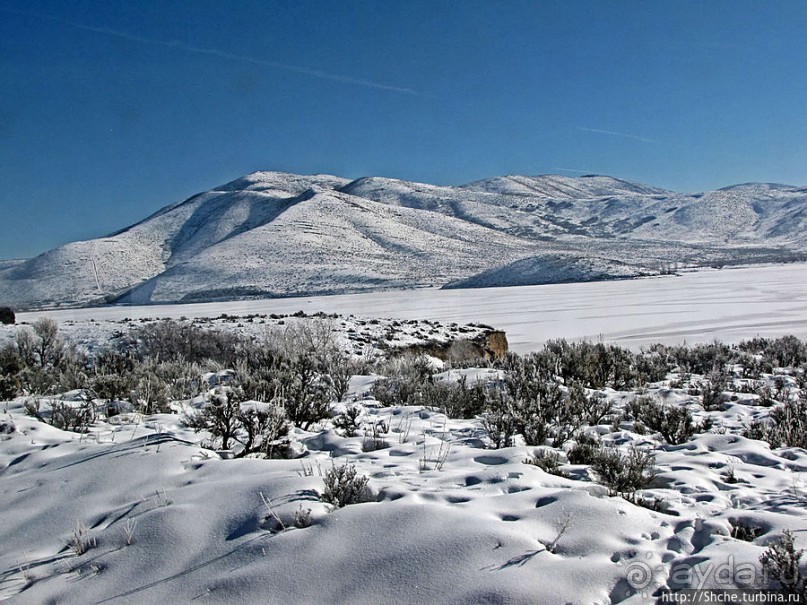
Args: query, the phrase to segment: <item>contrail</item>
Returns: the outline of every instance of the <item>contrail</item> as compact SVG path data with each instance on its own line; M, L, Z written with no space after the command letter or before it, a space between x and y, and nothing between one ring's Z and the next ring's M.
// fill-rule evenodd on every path
M639 136L609 130L592 128L577 126L576 128L581 131L620 137L641 141L643 142L656 144L659 141Z
M410 88L399 87L363 79L331 73L316 69L227 52L215 49L195 46L179 41L167 41L148 38L104 27L92 26L54 16L0 7L0 11L63 24L86 31L103 34L154 46L159 46L178 49L187 52L207 55L229 60L243 62L266 67L293 72L316 78L361 86L369 88L419 96L424 94Z

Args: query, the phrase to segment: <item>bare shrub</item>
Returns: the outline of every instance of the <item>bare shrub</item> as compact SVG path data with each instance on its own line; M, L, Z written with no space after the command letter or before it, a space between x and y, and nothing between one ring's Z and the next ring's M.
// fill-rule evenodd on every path
M614 405L604 393L597 393L587 396L582 402L581 409L584 422L591 426L597 426L603 422L614 413Z
M254 453L259 453L269 458L287 458L291 456L289 442L285 439L289 432L289 424L283 409L271 404L251 404L242 405L238 415L238 419L245 434L245 438L241 441L244 446L243 455Z
M309 527L312 525L311 512L312 512L310 508L303 509L302 503L300 504L294 515L294 526L301 529Z
M350 380L353 374L357 373L355 365L348 358L340 354L336 353L327 359L327 372L330 377L331 396L335 401L340 402L344 400L347 395L350 385Z
M388 428L383 421L379 421L364 430L364 438L362 444L362 451L366 452L370 452L388 448L391 444L382 436L388 432Z
M126 545L129 546L133 543L134 534L137 523L133 518L127 518L123 525L123 531Z
M206 387L202 382L203 368L198 364L181 359L170 361L149 361L154 364L150 370L158 380L164 384L167 390L166 395L169 400L185 400L193 398L203 392Z
M756 338L740 343L739 349L762 356L764 362L773 367L795 367L807 363L807 344L801 341L796 337L791 335L774 339Z
M166 412L168 408L169 398L169 387L157 374L153 368L148 365L142 365L134 375L134 381L130 393L130 400L137 408L139 412L147 415Z
M41 318L35 322L31 328L26 327L18 329L14 341L15 357L19 368L16 374L21 391L29 394L46 395L73 389L86 387L86 356L71 345L59 334L57 322L49 318Z
M16 397L19 393L19 382L16 376L0 373L0 400L3 401L10 400Z
M77 556L81 556L97 544L96 539L91 533L89 528L81 521L77 520L71 536L68 540L67 544L71 551Z
M66 345L64 340L58 331L58 325L56 321L50 318L39 318L32 326L36 338L33 344L34 348L34 353L40 366L44 366L49 365L58 366L65 352Z
M586 342L570 343L563 339L548 342L538 357L542 358L543 365L562 378L565 383L578 382L590 388L599 389L607 386L619 390L630 388L637 385L643 377L638 366L646 373L654 367L645 361L639 361L643 358L614 345Z

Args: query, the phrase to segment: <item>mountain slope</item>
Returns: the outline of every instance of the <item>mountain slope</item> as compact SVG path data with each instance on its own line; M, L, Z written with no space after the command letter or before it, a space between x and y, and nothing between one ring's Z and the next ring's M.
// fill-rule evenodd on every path
M310 191L272 221L212 245L189 260L179 263L123 296L120 301L136 303L219 299L237 296L282 296L401 287L436 285L487 268L490 258L513 260L530 252L530 243L468 222L422 210L391 206L331 191Z
M773 184L743 184L698 194L684 194L604 176L565 177L552 175L497 177L457 187L432 185L379 177L352 180L330 175L299 175L277 172L256 172L169 206L138 223L103 238L68 244L26 261L0 263L0 302L21 308L93 304L114 301L146 303L357 291L447 284L468 286L548 283L560 280L589 280L650 274L671 266L793 260L807 254L807 189Z

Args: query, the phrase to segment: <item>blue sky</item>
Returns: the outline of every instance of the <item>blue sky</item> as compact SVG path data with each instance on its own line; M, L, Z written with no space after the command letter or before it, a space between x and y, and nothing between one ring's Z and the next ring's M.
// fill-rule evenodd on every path
M807 185L807 1L533 1L527 2L378 0L363 2L163 0L159 2L0 0L0 213L0 258L24 258L69 241L105 235L166 205L258 169L331 173L349 177L379 175L444 184L457 184L502 174L608 174L682 191L699 191L752 180Z

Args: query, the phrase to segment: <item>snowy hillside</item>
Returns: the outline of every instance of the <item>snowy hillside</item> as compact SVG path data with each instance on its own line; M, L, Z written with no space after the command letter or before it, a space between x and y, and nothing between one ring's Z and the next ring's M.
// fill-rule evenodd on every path
M372 290L465 284L471 286L540 284L571 280L585 281L652 274L677 266L698 266L744 262L779 262L804 258L807 253L807 190L782 185L744 184L701 194L682 194L609 177L513 176L493 178L458 187L438 186L377 177L350 180L334 176L257 172L167 207L135 225L103 238L68 244L24 262L0 263L0 302L20 309L122 302L149 303L368 291ZM569 260L568 267L531 260L545 257Z

